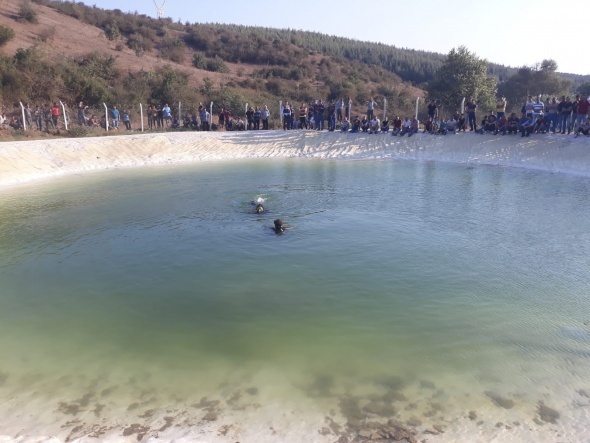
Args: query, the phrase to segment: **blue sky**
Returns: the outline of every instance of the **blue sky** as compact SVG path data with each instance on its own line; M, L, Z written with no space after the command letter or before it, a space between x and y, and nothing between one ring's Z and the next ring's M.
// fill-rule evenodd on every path
M559 71L589 75L590 71L588 20L590 16L590 0L573 0L566 3L558 0L495 0L491 2L468 0L456 2L443 2L439 0L403 1L361 2L357 0L323 1L299 0L295 1L267 0L220 0L207 2L192 0L166 0L166 16L185 22L213 22L308 30L362 40L380 42L401 47L447 53L454 47L464 45L480 57L492 62L513 66L532 65L550 57L558 62ZM156 9L152 0L84 0L84 3L106 9L118 8L124 11L137 12L155 17Z

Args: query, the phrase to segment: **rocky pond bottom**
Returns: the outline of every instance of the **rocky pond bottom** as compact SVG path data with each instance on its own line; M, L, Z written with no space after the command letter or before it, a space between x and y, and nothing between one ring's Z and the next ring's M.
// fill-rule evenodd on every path
M457 387L440 385L430 380L383 375L368 379L345 379L319 374L314 379L281 380L274 374L240 372L240 378L206 388L190 382L184 389L166 390L155 387L152 373L142 372L127 380L120 380L109 374L92 380L84 374L66 375L54 380L42 379L26 373L18 383L26 383L30 388L23 392L11 388L10 379L20 376L2 373L2 432L22 441L45 441L42 436L57 436L60 441L122 441L172 441L281 441L352 442L377 441L435 442L440 441L515 441L556 442L583 441L590 407L590 388L568 392L569 402L563 392L553 395L549 386L534 393L521 391L504 393L501 382L487 383L497 389L482 392L464 391Z
M112 441L141 442L394 442L587 442L590 438L590 310L590 237L584 221L590 219L590 179L504 168L380 160L258 160L95 174L0 191L0 442ZM271 228L274 218L284 219L287 231L277 236ZM262 198L267 211L257 215L251 202Z

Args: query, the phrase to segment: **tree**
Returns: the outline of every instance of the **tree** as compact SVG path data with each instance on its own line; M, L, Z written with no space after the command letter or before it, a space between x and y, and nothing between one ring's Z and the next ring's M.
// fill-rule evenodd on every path
M488 65L486 59L479 59L475 54L470 52L465 46L451 50L442 66L436 73L433 81L429 83L427 89L430 98L440 100L444 103L457 104L461 101L463 97L476 99L484 108L490 106L494 101L496 81L487 75Z
M7 43L13 38L14 38L15 34L12 28L6 26L0 25L0 47L4 46Z
M582 84L577 88L577 93L584 97L589 97L590 95L590 82L586 82Z
M566 93L571 87L571 81L564 79L557 74L558 65L554 60L548 59L531 67L524 66L518 69L518 71L499 86L499 90L504 94L511 105L519 105L529 96L547 95L558 96Z

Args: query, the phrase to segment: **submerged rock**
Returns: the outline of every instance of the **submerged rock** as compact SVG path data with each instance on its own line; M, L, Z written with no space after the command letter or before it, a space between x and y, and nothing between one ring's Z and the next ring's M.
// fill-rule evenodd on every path
M210 421L215 421L218 419L218 415L216 413L212 412L208 412L203 418L203 420Z
M407 425L410 426L414 427L418 427L422 425L422 421L418 418L414 416L411 416L406 422Z
M258 394L258 388L254 387L250 387L252 388L248 388L244 391L250 395L254 395Z
M560 417L560 415L558 411L546 405L543 401L539 401L538 406L538 412L539 416L542 421L550 423L555 424Z
M496 406L506 409L511 409L514 405L514 401L496 394L490 391L485 391L485 395L489 397Z
M306 392L308 396L313 397L329 397L333 395L332 390L335 384L334 379L332 375L316 375L312 382L308 385L301 388Z
M362 408L366 412L383 417L390 417L394 416L397 412L395 408L389 404L373 401L370 402Z
M384 386L388 388L393 391L398 391L405 387L406 381L402 378L398 376L383 376L376 379L376 383Z
M435 383L427 380L421 380L420 382L420 386L421 388L430 389L436 389L436 387Z
M362 411L359 404L360 399L355 397L346 397L340 399L339 404L341 414L346 418L349 424L353 421L362 420L366 418L366 415Z
M472 410L473 411L469 411L468 417L471 421L475 421L477 418L477 414L476 412Z

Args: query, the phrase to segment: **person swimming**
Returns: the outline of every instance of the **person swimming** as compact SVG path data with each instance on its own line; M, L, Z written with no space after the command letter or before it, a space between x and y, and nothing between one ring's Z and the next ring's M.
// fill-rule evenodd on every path
M264 212L265 210L264 206L260 203L256 205L255 212L259 214Z
M275 233L283 233L285 229L283 222L281 219L275 219L274 222L274 228Z

